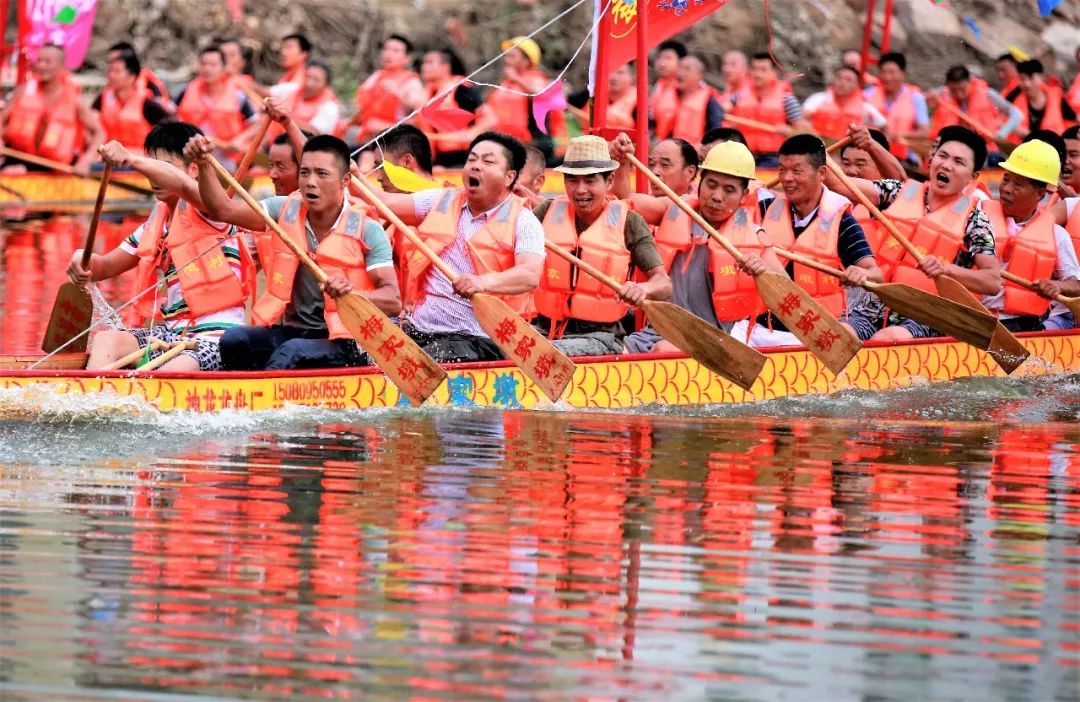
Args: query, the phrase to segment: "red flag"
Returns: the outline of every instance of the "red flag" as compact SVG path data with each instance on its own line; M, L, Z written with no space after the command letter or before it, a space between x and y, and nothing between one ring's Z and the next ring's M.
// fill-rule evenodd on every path
M648 44L651 48L694 24L724 6L729 0L612 0L610 8L610 22L600 24L600 32L607 28L606 36L602 33L600 39L607 42L604 65L596 65L596 81L606 81L609 73L637 57L637 2L643 2L648 13L647 22Z
M442 99L424 106L421 110L421 114L431 127L442 132L451 132L464 129L470 124L474 117L472 113L458 107L449 107L444 110L439 107L445 102L449 92Z

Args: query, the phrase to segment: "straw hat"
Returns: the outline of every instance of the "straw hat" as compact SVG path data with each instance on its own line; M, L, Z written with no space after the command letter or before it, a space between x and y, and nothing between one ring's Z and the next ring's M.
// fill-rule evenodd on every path
M605 139L599 136L588 135L574 138L570 140L566 153L563 164L554 170L571 175L587 175L610 172L618 169L620 164L611 158L608 143Z
M534 66L539 66L542 54L540 47L537 42L528 37L522 36L519 36L503 41L501 45L501 50L505 52L511 48L515 47L522 51Z

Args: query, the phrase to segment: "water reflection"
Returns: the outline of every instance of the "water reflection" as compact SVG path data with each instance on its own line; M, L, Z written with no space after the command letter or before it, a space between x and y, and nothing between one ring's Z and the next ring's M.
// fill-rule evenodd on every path
M99 699L157 693L260 699L1075 699L1080 667L1080 542L1080 428L1073 425L913 424L770 418L712 420L489 411L378 415L369 421L305 423L258 433L182 441L168 455L66 465L0 464L0 692L14 699Z

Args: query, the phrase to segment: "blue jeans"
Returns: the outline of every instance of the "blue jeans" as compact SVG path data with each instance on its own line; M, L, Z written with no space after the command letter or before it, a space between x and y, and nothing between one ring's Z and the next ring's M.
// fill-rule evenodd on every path
M248 326L227 329L220 340L222 366L227 370L270 370L332 368L367 365L369 361L353 340L345 339L328 340L326 330L308 330L290 326L276 325L272 327Z

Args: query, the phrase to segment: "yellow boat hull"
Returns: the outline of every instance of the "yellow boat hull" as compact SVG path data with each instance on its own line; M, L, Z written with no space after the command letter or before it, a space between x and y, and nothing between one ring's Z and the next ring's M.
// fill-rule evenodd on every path
M846 389L885 390L974 376L1000 377L1004 375L987 354L949 339L865 346L840 376L834 377L811 353L800 349L766 350L768 360L761 375L748 392L681 356L629 356L579 361L574 377L560 405L586 409L623 409L652 404L676 406L735 403L828 393ZM33 394L110 394L144 403L162 412L217 412L223 410L262 411L293 405L356 409L407 406L397 389L377 370L368 368L352 370L182 374L117 372L4 370L0 375L0 417L4 416L3 405L18 401L21 389ZM451 365L448 380L427 402L432 405L508 408L546 408L552 405L522 372L504 363ZM1012 377L1036 376L1080 370L1080 332L1026 334L1021 339L1033 355Z

